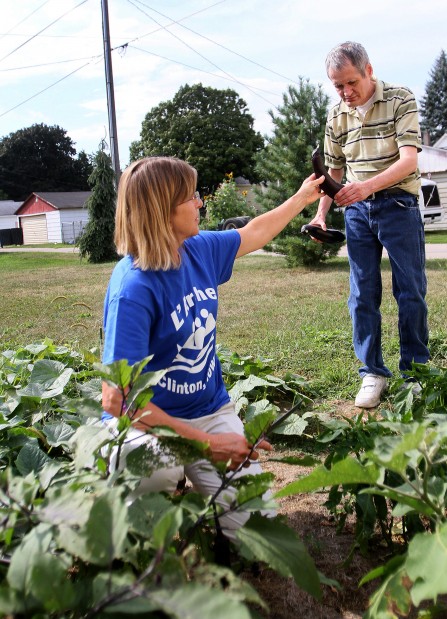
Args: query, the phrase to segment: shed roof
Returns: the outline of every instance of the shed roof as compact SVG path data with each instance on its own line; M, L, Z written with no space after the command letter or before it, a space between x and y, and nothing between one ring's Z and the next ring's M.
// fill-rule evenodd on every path
M78 192L45 192L39 193L35 192L31 195L35 195L47 202L52 206L58 209L63 209L80 208L84 207L87 200L91 195L92 191L80 191Z
M436 148L442 148L447 149L447 133L445 133L442 137L437 140L433 146Z
M7 216L14 215L16 211L20 206L23 202L17 202L9 200L1 200L0 203L0 216Z

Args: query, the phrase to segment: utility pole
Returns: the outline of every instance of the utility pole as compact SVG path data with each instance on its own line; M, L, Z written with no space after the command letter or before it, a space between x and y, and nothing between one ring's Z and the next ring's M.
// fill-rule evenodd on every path
M108 0L101 0L104 52L106 83L109 127L110 147L113 168L115 173L116 181L117 186L121 175L119 155L116 122L114 89L111 53L108 8Z

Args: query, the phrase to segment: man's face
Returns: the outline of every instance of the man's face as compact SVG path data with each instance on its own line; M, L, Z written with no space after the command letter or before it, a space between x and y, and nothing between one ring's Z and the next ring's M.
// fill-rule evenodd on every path
M375 83L372 78L373 72L372 67L369 63L365 69L365 75L362 76L360 72L349 62L339 70L331 69L328 72L328 76L336 89L339 95L349 108L353 108L365 104L371 97L375 90Z

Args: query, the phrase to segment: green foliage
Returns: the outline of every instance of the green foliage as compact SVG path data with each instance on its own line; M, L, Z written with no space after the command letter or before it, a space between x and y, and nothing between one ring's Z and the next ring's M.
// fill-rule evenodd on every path
M41 123L14 132L0 139L0 185L9 199L18 201L26 199L32 192L67 191L79 191L88 190L88 177L92 169L88 156L82 150L75 159L76 152L73 141L68 136L65 130L56 125L51 127Z
M110 455L124 444L134 410L150 400L151 386L159 380L162 372L141 374L148 358L130 367L124 360L105 366L99 363L94 351L77 352L49 341L0 352L0 535L3 561L0 568L0 615L45 619L108 617L195 617L199 607L202 619L251 618L247 602L267 607L252 588L228 568L216 565L214 552L216 496L231 484L237 487L237 496L231 508L254 512L247 524L239 531L241 546L233 551L249 559L265 562L316 597L321 598L320 577L301 540L278 519L268 519L257 513L272 506L261 498L272 482L272 474L237 478L220 467L221 487L211 500L191 492L173 497L154 492L130 499L141 476L154 470L154 460L135 450L122 470L110 472ZM116 436L101 422L101 379L117 386L126 397L127 415L120 418ZM172 429L152 429L174 458L206 458L205 445L176 436ZM264 433L276 415L271 412L260 427ZM252 366L261 369L262 363L252 360ZM246 430L253 433L255 423Z
M339 518L340 526L344 524L347 513L355 513L357 543L365 552L371 539L380 533L395 555L387 564L372 571L362 579L362 584L380 577L383 581L371 599L371 605L366 615L368 619L396 619L424 602L433 603L434 612L441 607L437 597L447 593L445 570L447 566L446 542L447 528L447 418L446 414L447 382L447 370L415 363L411 374L422 386L421 394L416 397L410 385L403 390L398 382L392 410L382 410L382 420L372 415L365 421L360 414L356 419L333 419L321 422L325 429L318 439L331 447L325 465L318 466L308 475L291 483L277 493L277 498L301 492L311 492L324 488L329 488L328 508ZM404 545L394 546L392 532L399 525Z
M264 210L270 210L283 202L297 191L302 183L313 171L310 154L318 143L323 144L326 119L328 111L329 99L320 85L317 87L300 77L299 87L289 86L283 97L283 104L277 108L276 112L269 111L274 125L273 135L267 139L266 148L257 155L256 168L260 177L266 186L256 192L258 202ZM317 208L311 205L305 208L283 231L275 241L274 245L275 251L286 255L289 266L306 265L314 265L337 253L339 246L323 245L311 241L309 237L300 233L302 225L310 222ZM342 214L330 210L327 217L327 227L341 227L343 220Z
M87 206L89 214L89 220L78 242L80 256L92 263L98 263L116 260L118 256L115 249L114 238L116 198L115 177L110 158L101 148L95 156L93 171L89 178L89 182L92 188L92 194L87 202Z
M228 172L247 178L253 182L257 180L254 168L254 155L263 148L263 137L253 129L254 118L248 113L247 104L231 89L222 90L206 87L199 83L191 86L187 84L181 87L172 100L161 103L149 111L143 122L139 141L132 143L130 150L131 161L147 156L162 155L178 157L185 160L198 170L198 185L202 194L212 193Z
M217 229L220 222L226 219L239 216L246 215L253 217L255 216L255 209L247 204L247 201L243 194L238 190L232 173L228 173L214 194L206 197L206 225L207 229Z
M432 145L447 132L447 57L445 51L442 50L433 67L430 73L430 80L426 83L425 94L421 101L421 115L422 119L421 128L429 132L430 140Z

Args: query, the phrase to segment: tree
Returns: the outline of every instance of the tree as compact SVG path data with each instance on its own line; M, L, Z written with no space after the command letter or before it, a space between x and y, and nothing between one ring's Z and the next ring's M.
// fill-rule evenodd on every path
M317 87L300 77L299 87L289 86L283 97L283 102L276 112L270 111L274 127L273 135L267 139L267 147L257 155L257 172L263 180L263 186L256 191L258 202L263 210L269 210L283 202L298 189L304 179L312 173L311 153L317 144L323 145L326 119L328 111L329 97L323 91L321 85ZM275 251L286 254L288 265L293 266L300 264L316 264L337 251L339 247L316 243L300 233L302 225L311 219L317 207L307 206L283 231L275 241ZM343 217L331 209L327 217L328 227L342 221Z
M426 84L425 94L421 101L421 115L422 117L421 128L428 132L432 144L435 142L447 132L447 57L445 51L442 50L430 73L431 78Z
M52 191L79 191L88 190L88 178L92 168L87 155L82 151L76 160L76 152L73 142L64 129L57 126L48 126L44 124L35 124L30 127L18 130L0 139L0 189L13 200L23 200L33 192Z
M115 183L115 174L112 168L111 158L101 148L94 157L93 170L89 178L89 183L92 189L92 194L87 202L87 206L89 214L89 220L78 242L81 257L86 257L90 263L98 263L116 260L118 258L114 243L114 227L116 194Z
M171 101L162 102L148 113L143 121L140 141L132 143L130 150L131 161L145 156L162 155L175 156L187 161L198 170L199 186L203 193L212 193L227 173L232 173L236 176L242 176L253 182L257 181L254 169L254 157L263 147L263 137L253 129L254 118L248 113L247 104L232 89L220 90L198 84L192 86L186 85L182 86Z

